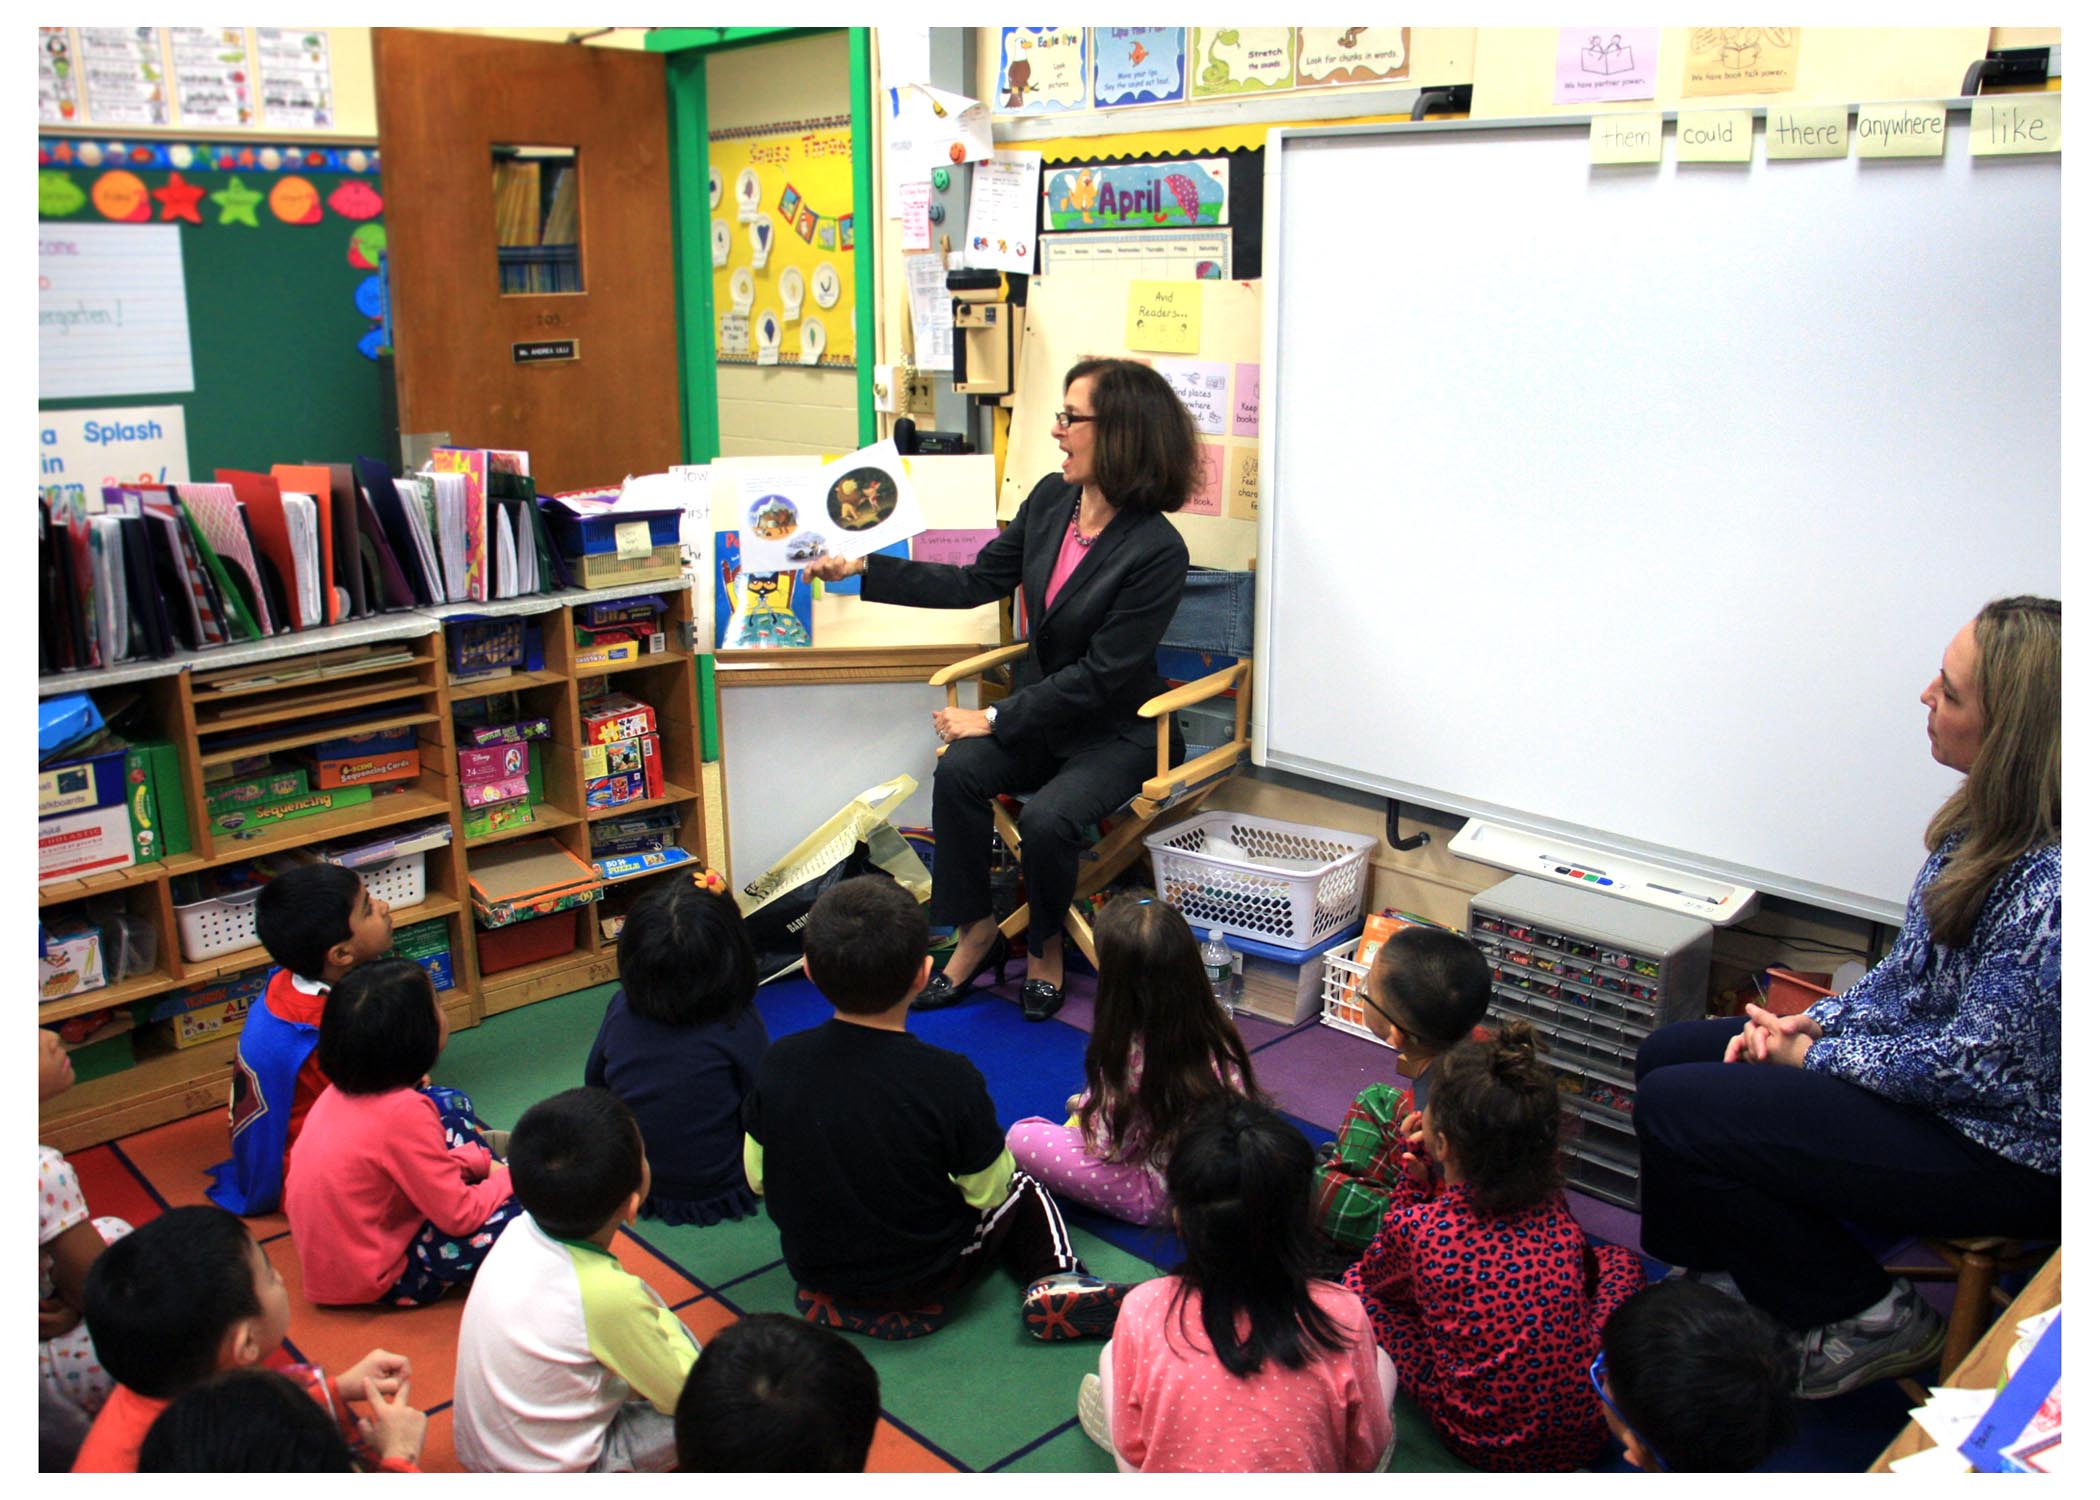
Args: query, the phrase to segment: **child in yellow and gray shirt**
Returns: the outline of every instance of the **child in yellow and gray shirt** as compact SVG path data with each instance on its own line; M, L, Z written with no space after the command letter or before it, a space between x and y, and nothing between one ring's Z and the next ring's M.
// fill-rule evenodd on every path
M486 1472L667 1471L676 1463L673 1414L700 1345L654 1292L620 1265L609 1248L621 1224L632 1222L650 1188L640 1129L628 1107L608 1091L578 1087L536 1104L519 1120L509 1143L513 1187L526 1212L505 1229L481 1266L462 1317L455 1391L455 1447L464 1469Z

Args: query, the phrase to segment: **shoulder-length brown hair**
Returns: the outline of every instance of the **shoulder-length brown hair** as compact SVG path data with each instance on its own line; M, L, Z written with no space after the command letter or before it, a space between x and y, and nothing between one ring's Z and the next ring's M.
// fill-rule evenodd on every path
M1095 421L1092 477L1106 499L1119 510L1168 512L1180 510L1195 487L1198 475L1197 433L1191 416L1163 377L1151 367L1128 359L1088 358L1072 366L1064 377L1064 390L1081 378L1092 378Z
M2061 823L2060 762L2061 602L2029 595L1991 601L1976 616L1975 631L1979 654L1977 684L1985 725L1980 747L1967 777L1931 820L1924 842L1932 850L1955 833L1965 836L1923 898L1934 941L1953 947L1967 942L1988 892L2005 869L2024 854L2059 838Z

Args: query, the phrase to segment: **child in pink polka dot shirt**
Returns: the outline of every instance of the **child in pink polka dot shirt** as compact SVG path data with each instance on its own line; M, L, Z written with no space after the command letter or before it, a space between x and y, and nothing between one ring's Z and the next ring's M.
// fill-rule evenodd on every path
M1281 1117L1255 1102L1226 1093L1207 1101L1187 1123L1168 1169L1174 1221L1187 1255L1171 1275L1142 1284L1126 1296L1098 1375L1082 1379L1081 1424L1128 1472L1370 1472L1385 1465L1393 1436L1390 1407L1398 1382L1359 1299L1341 1286L1313 1277L1314 1241L1305 1184L1313 1155L1309 1141Z
M1067 1200L1133 1224L1160 1225L1166 1221L1165 1165L1175 1145L1172 1127L1206 1099L1225 1093L1254 1093L1252 1065L1235 1027L1212 996L1195 938L1178 910L1162 902L1122 900L1105 909L1096 925L1100 972L1091 1038L1085 1057L1086 1090L1067 1102L1074 1115L1063 1125L1036 1116L1018 1121L1009 1129L1006 1142L1019 1168Z
M107 1399L115 1383L99 1363L82 1317L83 1291L88 1269L106 1244L130 1232L131 1226L120 1218L104 1217L91 1219L76 1174L59 1151L39 1145L39 1371L44 1400L58 1400L92 1418ZM56 1032L40 1031L39 1099L48 1100L72 1086L74 1069Z

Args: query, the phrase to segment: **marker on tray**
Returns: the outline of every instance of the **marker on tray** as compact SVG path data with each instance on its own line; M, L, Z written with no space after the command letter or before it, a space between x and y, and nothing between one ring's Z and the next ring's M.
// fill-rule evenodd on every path
M1702 901L1717 906L1722 904L1718 898L1698 893L1693 893L1649 882L1648 888L1658 892L1674 895L1682 898Z

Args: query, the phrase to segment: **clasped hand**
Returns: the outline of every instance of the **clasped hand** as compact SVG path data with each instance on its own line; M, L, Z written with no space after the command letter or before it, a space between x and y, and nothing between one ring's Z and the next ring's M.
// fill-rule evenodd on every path
M1820 1024L1805 1014L1780 1016L1752 1003L1745 1007L1745 1024L1741 1033L1729 1040L1723 1062L1779 1063L1787 1066L1802 1067L1810 1047L1824 1035Z
M865 558L848 559L835 554L825 553L807 564L802 571L805 578L828 583L833 583L864 573L867 565Z
M960 739L989 735L991 731L990 722L981 710L944 707L935 711L932 716L937 735L943 742L950 743Z

